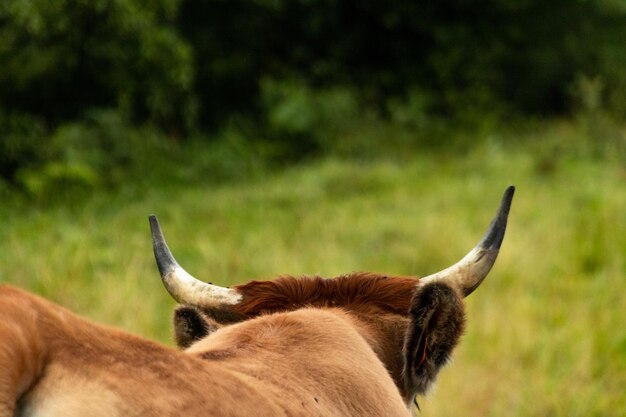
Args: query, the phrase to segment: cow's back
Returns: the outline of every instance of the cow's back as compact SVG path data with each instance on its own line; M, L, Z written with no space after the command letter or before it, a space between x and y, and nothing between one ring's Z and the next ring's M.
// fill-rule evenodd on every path
M367 344L341 316L317 310L305 310L248 321L227 329L231 334L239 332L248 340L243 344L212 345L211 353L197 351L202 346L194 346L187 352L180 352L120 331L91 323L48 301L11 287L0 287L0 327L5 333L0 346L0 365L3 375L11 375L28 370L28 382L22 393L14 380L5 382L0 400L0 417L25 416L181 416L259 417L324 415L328 417L358 415L389 417L409 415L392 380ZM218 333L213 341L219 342L222 335ZM228 354L233 345L239 349ZM5 389L12 382L14 390ZM18 397L17 410L12 411Z

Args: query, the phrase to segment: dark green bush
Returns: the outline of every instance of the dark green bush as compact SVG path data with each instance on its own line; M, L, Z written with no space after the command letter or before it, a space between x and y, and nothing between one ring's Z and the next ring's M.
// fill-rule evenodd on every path
M262 107L265 111L264 118L264 133L270 141L280 143L294 156L302 155L323 150L331 150L336 147L333 143L359 122L363 112L358 95L352 88L337 86L314 89L301 80L278 81L274 79L263 79L261 83L260 92Z
M0 160L0 180L6 182L2 187L20 187L37 198L46 199L65 194L84 194L98 187L114 185L131 167L139 164L143 150L152 146L147 138L138 136L144 124L158 127L169 136L180 137L195 128L196 104L192 90L194 71L191 48L179 35L173 23L177 15L179 0L158 0L147 3L136 0L63 0L59 1L35 0L0 1Z
M41 156L42 140L45 132L44 123L36 117L27 113L5 113L0 110L0 178L13 182L17 172L20 168L37 163Z
M381 136L393 138L384 143L401 148L472 146L451 141L446 131L483 130L513 118L577 115L595 132L626 116L626 8L620 0L517 0L444 0L436 2L352 0L155 0L147 3L136 0L17 0L0 2L0 172L1 190L17 186L36 196L57 195L63 188L80 194L122 183L123 178L145 167L147 155L156 150L198 146L195 140L216 141L215 154L235 159L232 165L221 157L198 159L198 169L185 161L181 170L167 174L182 178L198 175L236 176L239 168L254 170L260 157L288 162L327 151L352 154L374 153Z
M193 69L190 46L179 36L172 23L177 13L179 0L159 0L148 3L136 0L63 0L59 1L37 0L14 0L0 2L0 86L0 108L36 115L52 125L79 118L90 108L119 107L127 117L140 121L150 121L161 125L168 130L181 130L193 121L194 114L191 88L193 81Z
M153 126L135 126L128 122L118 111L101 109L89 111L81 121L60 124L49 136L43 136L42 145L37 151L37 160L21 167L16 171L14 183L35 199L44 202L61 201L87 195L98 190L119 187L130 181L137 185L144 183L155 177L153 173L155 166L164 171L167 166L164 162L171 156L177 145L165 136Z
M557 0L548 2L539 0L510 1L498 0L420 2L408 1L381 2L368 0L354 1L319 0L309 1L212 0L203 2L187 1L182 4L178 26L195 51L197 70L196 87L200 97L202 121L210 126L220 123L231 115L247 112L256 116L273 113L265 107L263 79L300 80L313 89L339 86L356 91L366 108L383 111L388 98L408 99L407 93L418 91L429 99L426 113L473 122L487 114L496 115L515 113L546 116L565 113L571 111L570 88L580 74L602 77L617 88L626 73L622 43L626 32L626 12L619 2L600 0L581 1Z
M114 183L122 170L133 158L131 153L133 128L124 123L115 111L92 111L83 121L60 124L49 137L40 136L41 145L38 151L38 162L21 167L16 174L16 182L37 199L48 200L68 195L88 193L98 187L104 187Z

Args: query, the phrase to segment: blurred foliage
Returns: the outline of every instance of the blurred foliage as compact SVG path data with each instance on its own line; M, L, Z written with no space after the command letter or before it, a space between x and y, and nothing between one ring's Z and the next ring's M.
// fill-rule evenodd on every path
M269 74L276 79L304 78L312 87L348 86L358 91L364 104L382 110L388 97L406 98L406 92L418 89L429 95L429 113L472 119L487 111L518 111L523 113L545 115L567 111L570 103L568 89L579 74L603 77L610 85L622 78L625 70L624 53L620 46L625 34L626 13L618 4L601 0L587 1L558 0L547 2L537 0L509 1L498 0L421 2L405 1L394 2L317 0L283 1L216 0L207 2L187 1L181 5L180 28L196 52L197 86L202 105L202 120L206 123L215 123L234 112L250 109L262 86L257 82ZM611 89L616 96L611 100L624 101L624 93Z
M16 174L15 181L32 196L44 202L79 197L96 189L113 187L120 182L137 166L147 166L149 157L165 146L161 138L151 130L132 127L117 112L100 110L86 113L80 121L64 123L54 130L39 154L42 158L41 163L22 168Z
M265 133L276 142L282 145L283 153L288 152L299 154L304 154L322 149L329 150L335 147L333 141L355 127L362 120L362 109L357 95L353 89L342 86L323 87L315 89L301 80L289 80L263 79L260 85L260 93L265 122ZM293 143L298 143L297 147L293 147Z
M125 177L142 172L152 173L153 156L164 150L188 156L200 142L217 142L215 155L241 155L244 166L264 165L261 159L283 162L327 152L358 154L377 153L381 135L403 150L442 146L459 151L473 144L460 139L459 130L487 132L506 121L550 116L573 115L599 136L626 114L626 6L617 0L570 1L496 0L423 2L401 1L396 2L316 0L153 0L147 3L136 0L14 0L0 5L0 190L17 189L46 200L61 193L80 194L99 187L119 185ZM185 167L179 175L236 175L241 168L216 157L197 161L198 167Z
M44 125L40 119L28 113L19 113L5 114L0 111L0 177L5 178L13 178L17 170L22 166L29 166L35 164L41 156L38 147L41 139L45 133Z
M50 125L80 118L91 108L116 107L126 116L137 121L150 120L167 129L177 129L190 121L192 108L191 87L193 80L193 66L190 47L178 34L173 22L177 15L178 0L156 0L147 3L135 0L62 0L51 2L44 0L16 0L0 4L0 86L0 105L3 109L33 114L42 118Z

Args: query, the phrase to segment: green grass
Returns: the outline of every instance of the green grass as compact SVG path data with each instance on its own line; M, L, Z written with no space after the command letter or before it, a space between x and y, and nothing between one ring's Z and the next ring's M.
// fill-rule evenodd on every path
M171 247L181 264L195 276L225 285L281 274L320 274L328 277L356 270L422 275L442 269L462 257L481 237L507 184L517 185L507 233L498 263L480 289L467 299L468 329L450 367L442 372L436 391L420 402L422 416L619 416L626 408L626 169L623 153L604 149L571 123L556 123L517 134L504 134L500 137L476 138L477 145L466 152L421 151L399 152L377 158L326 158L230 184L203 182L154 184L138 193L131 191L95 196L83 205L25 209L9 202L0 207L0 280L32 290L90 318L171 344L170 316L174 305L162 288L153 261L146 216L157 213Z

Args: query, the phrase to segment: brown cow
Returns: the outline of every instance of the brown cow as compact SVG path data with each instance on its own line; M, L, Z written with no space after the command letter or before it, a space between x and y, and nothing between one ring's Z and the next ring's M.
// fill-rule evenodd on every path
M182 305L174 314L177 343L186 350L178 351L120 331L94 324L44 299L9 286L0 287L0 417L25 416L351 416L410 416L409 407L416 394L424 393L448 359L464 328L463 297L472 292L482 281L494 263L503 238L514 188L507 188L500 209L482 241L458 263L438 273L421 279L356 273L329 279L280 277L271 281L254 281L228 289L201 282L190 276L177 264L166 245L156 218L150 217L156 261L167 290Z

